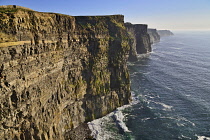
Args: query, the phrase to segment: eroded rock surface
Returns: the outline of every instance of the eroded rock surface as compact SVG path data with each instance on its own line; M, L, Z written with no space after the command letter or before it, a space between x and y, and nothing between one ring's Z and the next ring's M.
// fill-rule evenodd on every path
M142 54L146 53L151 52L151 46L149 34L147 32L147 25L141 24L137 24L125 23L126 28L131 39L130 43L131 48L129 54L129 61L137 61L137 54Z
M160 41L160 36L157 31L156 29L148 29L148 33L150 37L150 41L152 44Z
M39 140L58 140L69 139L72 131L83 123L103 116L112 111L118 107L129 103L130 99L130 84L129 75L126 63L130 48L129 43L129 37L124 26L124 18L122 15L104 16L96 16L76 17L52 13L44 13L18 8L0 8L0 104L0 139L28 140L32 139Z

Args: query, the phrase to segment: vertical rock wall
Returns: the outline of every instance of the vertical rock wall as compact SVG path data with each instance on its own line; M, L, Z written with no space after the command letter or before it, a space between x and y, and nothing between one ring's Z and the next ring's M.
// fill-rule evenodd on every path
M157 30L157 31L161 38L162 37L174 35L170 30Z
M130 84L129 75L126 63L130 47L129 44L129 37L124 26L124 17L121 15L105 16L75 17L59 14L49 13L42 13L19 8L0 8L0 97L0 139L12 139L16 140L20 139L31 140L29 139L44 140L58 140L67 139L68 132L83 123L103 116L112 111L118 107L129 103L130 99Z
M151 52L151 46L149 34L147 32L147 25L141 24L137 24L125 23L126 28L131 38L131 47L129 55L129 61L136 61L137 59L137 54L141 54Z
M157 31L156 29L148 29L148 33L150 37L150 40L152 44L156 42L159 42L160 40L160 36Z

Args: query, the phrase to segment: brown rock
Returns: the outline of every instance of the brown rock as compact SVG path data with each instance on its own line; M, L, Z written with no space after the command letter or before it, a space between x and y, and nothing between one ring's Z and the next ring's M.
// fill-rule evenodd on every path
M0 139L51 140L63 140L68 132L74 132L74 129L84 123L103 116L112 111L118 107L129 103L130 99L130 83L128 70L126 65L129 48L128 38L124 24L123 15L103 16L96 16L76 17L52 13L44 13L27 10L19 8L6 8L0 9L0 30L4 37L0 43L0 106Z

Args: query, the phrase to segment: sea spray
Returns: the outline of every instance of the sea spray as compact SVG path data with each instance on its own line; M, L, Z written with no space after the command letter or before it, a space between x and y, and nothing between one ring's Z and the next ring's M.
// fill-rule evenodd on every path
M132 137L130 133L131 132L126 125L124 121L125 121L126 117L126 114L123 113L123 110L127 109L133 105L138 103L139 101L137 97L132 93L132 102L129 104L118 108L114 111L107 115L103 117L92 121L87 124L92 132L91 135L97 140L122 140L127 138L125 137L129 137L130 140L134 140L135 138Z
M210 140L210 137L201 136L197 136L198 138L198 140Z

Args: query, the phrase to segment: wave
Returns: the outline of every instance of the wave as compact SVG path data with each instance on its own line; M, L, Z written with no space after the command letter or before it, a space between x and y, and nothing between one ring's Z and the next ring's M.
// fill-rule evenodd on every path
M130 74L130 78L131 76L132 78L137 76L138 77L140 75L145 75L143 76L148 75L152 72L132 72L134 73ZM141 80L146 80L144 78Z
M195 127L195 124L192 122L183 117L177 116L179 117L174 116L168 117L170 116L162 116L158 118L163 119L168 119L176 121L176 125L180 127L188 126L191 125L191 127Z
M137 54L137 58L139 59L149 57L150 55L150 53L145 53L147 54Z
M189 139L190 140L192 138L182 135L178 138L181 139Z
M88 122L88 125L92 133L91 134L94 138L98 140L102 140L117 139L117 136L120 140L120 134L118 134L112 131L107 127L110 126L116 126L118 130L122 132L122 133L131 132L128 128L124 122L125 117L123 113L121 111L130 106L128 105L124 105L126 106L121 107L107 115L103 117L92 121L93 122Z
M159 102L151 101L149 101L154 103L160 105L164 108L162 109L166 111L171 111L173 107L174 106L167 105L163 103Z
M153 48L153 50L149 53L152 54L156 54L155 50L157 50Z
M103 138L107 139L111 138L112 135L111 132L107 131L103 131L103 124L108 121L109 121L107 117L106 116L100 119L93 120L92 122L88 122L88 126L91 131L91 135L96 139L98 140L102 140Z
M180 50L183 48L174 47L170 47L171 49Z
M134 72L130 74L130 76L134 76L139 74L143 72Z
M197 140L210 140L210 137L202 136L195 136L199 139Z
M131 92L132 97L132 101L130 104L126 105L123 106L118 108L114 111L103 117L92 121L87 123L91 131L91 134L95 139L100 140L108 140L113 139L115 140L122 139L123 136L114 132L110 131L110 129L107 129L106 131L107 126L111 125L113 126L117 126L118 129L124 133L128 133L131 132L126 125L124 121L125 119L126 114L122 114L124 113L122 111L130 107L135 104L139 103L139 99L134 94L134 92Z
M173 90L173 89L167 86L164 87L164 88L169 90Z
M142 74L147 75L151 73L152 72L145 72Z
M152 118L149 117L141 119L141 121L146 121L151 119Z
M180 117L176 120L180 121L184 121L187 122L193 126L195 126L195 123L194 123L183 117Z
M113 117L118 127L122 130L124 131L122 132L131 132L126 125L123 120L124 120L125 116L123 115L122 111L117 109L114 113Z
M135 66L140 67L144 67L149 66L151 65L145 64L135 64Z
M127 61L127 66L133 66L136 65L132 62Z

